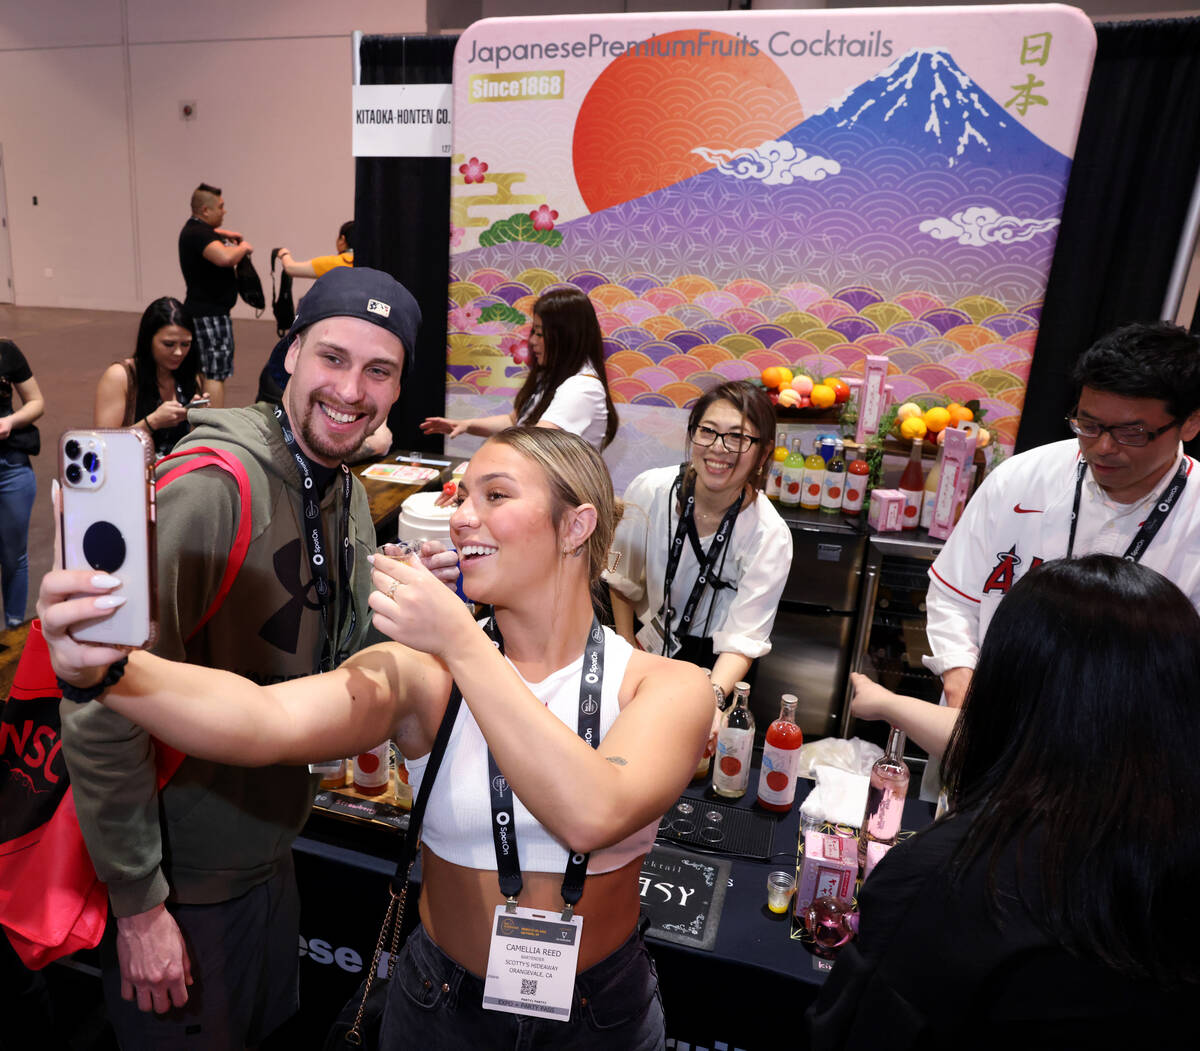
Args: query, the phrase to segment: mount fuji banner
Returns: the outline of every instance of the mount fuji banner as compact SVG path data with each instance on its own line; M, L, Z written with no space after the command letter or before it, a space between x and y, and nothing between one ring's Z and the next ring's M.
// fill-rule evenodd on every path
M728 378L754 378L768 365L800 365L813 376L861 376L865 355L887 355L895 398L979 399L993 434L1010 451L1014 442L1095 45L1092 23L1073 7L1016 6L589 16L484 20L465 32L455 50L447 412L456 417L506 412L525 375L531 305L546 287L570 282L590 294L604 331L607 372L622 426L606 457L619 488L641 468L674 460L680 452L685 411L705 389Z

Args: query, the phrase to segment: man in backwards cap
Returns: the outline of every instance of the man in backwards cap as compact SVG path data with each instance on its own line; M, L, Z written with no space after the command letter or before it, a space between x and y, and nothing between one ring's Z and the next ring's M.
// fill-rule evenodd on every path
M420 313L411 294L388 275L366 268L338 268L319 279L302 300L286 351L287 384L281 405L192 412L193 430L176 451L224 450L239 460L249 477L250 545L228 592L210 618L237 535L241 503L237 479L219 466L203 466L171 480L158 497L159 655L224 668L266 683L328 670L362 645L368 625L369 564L376 540L364 489L343 462L387 416L413 352ZM108 885L112 915L101 949L106 999L122 1048L193 1046L234 1049L256 1044L297 1010L298 902L290 846L308 816L318 779L304 767L245 769L188 758L162 790L156 789L154 751L146 733L95 701L63 704L63 735L81 827L99 875ZM454 553L434 553L424 560L439 576L453 578ZM160 476L180 466L174 461L160 468Z

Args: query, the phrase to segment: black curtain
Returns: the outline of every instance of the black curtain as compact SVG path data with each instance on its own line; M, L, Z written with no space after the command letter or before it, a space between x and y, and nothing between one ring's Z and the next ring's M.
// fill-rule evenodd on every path
M417 427L426 416L444 414L445 396L451 158L358 157L355 177L356 265L380 269L392 275L411 291L423 311L414 364L405 378L402 392L388 419L395 447L412 449L441 449L441 437L426 438ZM455 36L363 36L359 53L362 84L404 84L451 83Z
M1079 354L1105 333L1124 322L1158 320L1200 164L1200 18L1097 24L1098 49L1068 188L1057 247L1050 275L1016 448L1020 451L1070 436L1062 419L1072 406L1071 369Z

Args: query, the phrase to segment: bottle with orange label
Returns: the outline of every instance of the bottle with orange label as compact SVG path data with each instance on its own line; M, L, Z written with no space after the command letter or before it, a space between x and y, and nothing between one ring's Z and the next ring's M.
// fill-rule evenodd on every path
M799 764L799 750L803 742L803 735L794 718L798 700L795 695L783 694L780 715L768 728L765 738L758 790L757 804L766 809L783 812L789 811L794 801Z
M793 437L791 444L791 450L783 463L781 475L781 485L780 504L787 506L796 506L802 503L802 495L801 491L805 472L805 462L801 448L801 441L800 437Z
M922 467L923 441L919 438L914 438L909 459L902 474L897 488L905 495L905 506L902 513L902 530L915 530L920 523L921 509L924 494L925 477Z
M844 446L841 440L836 440L832 456L826 464L820 501L820 511L828 513L840 513L846 476L846 466L844 456Z
M768 497L773 500L779 500L781 496L783 467L788 454L787 441L787 432L782 428L777 431L775 446L769 468L769 472L765 490Z
M360 794L370 796L381 795L388 789L390 778L390 741L385 741L380 745L355 756L353 763L353 788Z
M865 459L860 454L856 454L847 465L842 507L842 514L849 516L857 516L861 514L867 486L870 468Z
M820 506L826 466L825 461L820 452L820 438L814 438L813 452L803 462L803 470L799 504L805 510L818 510Z

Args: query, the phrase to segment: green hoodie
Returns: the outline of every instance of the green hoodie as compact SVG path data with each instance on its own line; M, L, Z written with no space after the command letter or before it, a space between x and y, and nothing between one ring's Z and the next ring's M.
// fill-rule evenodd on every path
M189 641L185 641L215 598L233 540L240 510L235 479L217 467L200 468L171 482L157 497L159 639L153 651L164 657L233 671L263 683L307 675L319 669L324 634L301 530L303 492L299 470L283 444L280 426L264 404L245 409L193 411L188 418L197 425L175 451L209 445L233 452L248 470L252 503L251 541L246 559L218 613ZM240 768L188 758L160 794L156 789L152 741L143 730L98 703L62 703L63 744L81 827L99 877L107 883L116 916L142 913L167 898L187 905L228 901L272 877L308 816L317 780L305 767ZM370 555L376 540L364 489L353 480L349 531L354 550L352 617L346 617L337 634L351 653L361 647L369 625ZM321 502L321 517L329 549L339 551L342 543L341 482L335 478ZM330 572L340 595L339 560L330 558Z

